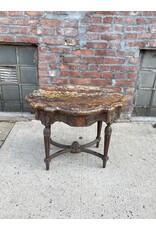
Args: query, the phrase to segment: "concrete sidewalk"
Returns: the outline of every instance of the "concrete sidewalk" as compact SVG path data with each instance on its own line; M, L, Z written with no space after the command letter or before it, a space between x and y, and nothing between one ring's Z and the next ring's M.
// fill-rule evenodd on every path
M0 218L68 218L85 218L89 219L100 218L156 218L156 129L152 127L151 122L141 123L116 123L112 125L113 130L109 152L109 159L106 169L102 169L102 160L94 156L84 153L75 154L67 153L52 160L49 171L45 171L43 136L43 127L40 122L34 121L17 122L13 127L5 142L2 146L0 150ZM80 143L85 143L94 139L96 135L96 125L83 128L74 128L62 123L55 123L52 127L52 137L55 141L70 144L77 139ZM98 151L103 153L103 135ZM52 147L52 151L56 151L57 147ZM104 126L102 132L104 132Z

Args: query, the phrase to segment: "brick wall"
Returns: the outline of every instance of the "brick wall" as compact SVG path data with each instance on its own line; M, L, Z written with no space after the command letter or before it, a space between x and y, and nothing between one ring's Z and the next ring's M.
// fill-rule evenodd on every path
M0 14L0 43L26 43L37 44L38 48L38 65L39 81L40 85L59 84L78 84L93 85L109 87L113 87L125 94L128 100L124 111L127 117L131 114L133 106L133 100L135 87L138 74L139 64L139 50L146 48L156 48L156 11L142 12L143 11L135 12L130 11L122 12L107 12L103 11L91 12L79 11L75 12L71 11L52 12L27 11L23 12L19 11L2 11Z

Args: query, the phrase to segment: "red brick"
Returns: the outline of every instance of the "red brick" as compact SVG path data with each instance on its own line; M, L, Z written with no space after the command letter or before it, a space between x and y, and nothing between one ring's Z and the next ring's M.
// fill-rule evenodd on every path
M124 21L126 24L135 24L136 22L137 21L133 18L125 18Z
M43 38L43 43L48 44L55 45L59 45L63 44L63 42L62 38L56 38L46 37L48 38Z
M44 77L45 75L45 77L50 75L48 71L44 70L40 70L40 68L38 72L39 72L39 76L42 77Z
M85 72L81 75L84 77L87 77L90 78L88 77L93 78L99 78L101 74L98 72Z
M136 39L137 37L137 33L133 33L135 32L131 33L125 33L125 38L128 39Z
M127 75L126 73L122 73L118 72L119 73L114 73L114 78L117 79L122 79L120 78L124 79L128 76Z
M88 71L88 65L86 64L81 64L80 66L80 70L86 71L87 69Z
M121 66L121 71L123 71L127 72L132 71L132 72L137 71L137 67L135 66Z
M1 26L0 27L0 33L6 33L7 31L7 27Z
M123 24L123 16L122 18L118 17L114 18L114 23L117 24Z
M48 49L53 53L59 53L63 54L66 53L70 53L70 49L69 48L59 47L53 47Z
M96 24L101 23L102 23L102 18L100 17L95 17L92 19L92 23L98 23Z
M60 76L65 77L69 77L67 76L72 77L80 77L80 72L76 71L77 72L71 71L61 71L60 74Z
M111 84L111 81L110 80L102 79L91 79L91 84L98 86L106 86Z
M48 47L46 46L38 46L38 52L45 53L49 51Z
M9 16L21 16L22 12L20 11L8 11Z
M137 64L139 62L139 58L135 58L133 57L129 59L128 63L133 64Z
M112 27L108 26L96 25L91 25L90 27L89 25L88 31L93 32L103 32L108 31L106 32L110 31L110 28Z
M89 40L99 40L99 36L100 38L99 34L95 34L91 33L92 34L86 34L86 35Z
M117 57L123 57L124 59L125 55L125 52L123 51L117 51L116 54Z
M37 44L38 42L38 38L30 37L24 36L26 37L18 36L16 38L17 43L18 42L28 43Z
M119 26L115 25L115 27L113 24L112 29L113 31L122 32L124 31L124 26L120 26L119 24Z
M64 63L80 63L81 61L81 59L77 57L63 57L62 60Z
M44 26L51 26L49 27L53 26L51 27L57 27L61 26L61 20L53 19L42 19L41 21L41 25Z
M15 41L13 37L11 36L12 37L6 36L0 36L0 42L14 42Z
M56 35L56 29L55 28L51 28L49 29L43 29L42 32L43 35Z
M73 39L65 39L65 45L74 46L78 44L79 42L79 40Z
M103 23L112 23L113 19L112 17L106 17L103 19Z
M116 11L96 11L96 14L107 15L116 15Z
M9 12L7 11L0 11L0 16L8 16Z
M130 42L127 42L126 45L133 47L142 47L146 46L146 43L143 41L134 41Z
M114 42L110 42L108 48L111 49L115 49L119 50L121 47L121 42L116 42L112 41Z
M72 52L74 55L83 56L81 55L87 56L91 56L95 53L91 50L82 50L78 49L80 50L75 50Z
M119 59L115 58L117 59L109 58L105 58L105 63L108 64L123 64L125 61L125 59Z
M60 35L74 37L76 37L79 33L77 29L72 29L74 28L71 29L61 28L57 30L57 34Z
M63 70L68 70L69 68L67 64L60 64L60 69Z
M0 18L0 25L10 25L8 24L13 25L14 24L14 20L7 18Z
M56 55L52 54L45 54L39 53L39 60L42 61L40 60L44 61L43 60L49 61L53 62L51 61L56 61Z
M116 65L118 66L110 66L110 71L120 71L121 67L121 64L120 66Z
M87 48L96 48L94 49L103 48L101 49L106 48L108 47L108 43L106 42L88 42L86 45Z
M91 17L87 15L82 19L82 23L90 23L91 21Z
M39 24L39 20L35 19L31 19L19 18L21 19L16 19L14 23L13 24L21 25L26 26L33 25L34 26Z
M30 16L42 16L44 13L44 11L25 11L25 15Z
M90 79L84 78L79 78L77 79L70 79L70 83L72 84L79 85L89 85L90 83Z
M29 34L30 33L30 29L26 27L11 27L10 29L10 33L21 34Z
M103 34L102 36L101 34L101 39L105 40L109 40L107 41L111 40L115 40L122 39L122 35L120 34Z
M115 52L111 50L98 50L95 52L95 56L115 56Z
M47 69L49 67L49 63L41 62L40 61L38 65L39 69Z
M56 62L53 62L49 63L49 65L51 69L56 69L57 67L57 63Z
M50 78L46 77L41 77L40 75L39 80L39 84L42 85L46 85L50 84Z
M77 65L73 64L69 64L68 66L69 70L79 70L79 64Z
M143 16L156 16L156 11L143 11Z
M129 79L133 79L137 78L137 73L128 73L128 77Z
M83 58L83 63L88 63L88 64L92 63L97 64L102 64L103 62L103 58L98 58L94 57L96 58Z
M79 69L79 65L71 64L66 65L68 64L60 64L60 69L63 70L78 70Z
M146 24L147 22L146 18L137 18L136 21L137 24Z
M78 26L78 21L63 21L64 27L68 27L77 28Z
M109 68L108 65L104 66L106 65L102 65L101 67L100 65L100 71L108 71Z
M112 77L112 72L103 72L102 75L103 78L107 78L107 79Z
M95 64L91 65L90 65L88 69L90 70L94 70L92 71L97 70L98 70L99 66L97 65L93 65Z
M120 80L116 79L115 82L115 86L126 86L124 87L134 86L135 84L135 82L131 80Z
M52 84L64 84L62 85L67 84L68 84L68 79L64 78L53 78L52 80Z

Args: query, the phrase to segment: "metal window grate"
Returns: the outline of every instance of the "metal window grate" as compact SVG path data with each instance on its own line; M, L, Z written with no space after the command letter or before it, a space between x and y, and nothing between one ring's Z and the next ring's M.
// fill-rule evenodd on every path
M17 72L16 67L0 67L0 78L1 84L6 83L11 83L9 84L14 83L12 84L18 83Z
M28 45L7 45L1 44L0 47L0 111L10 111L8 112L17 111L32 111L28 106L25 100L25 96L31 92L35 89L38 89L38 85L39 85L38 81L37 56L37 46Z
M156 116L156 50L141 50L140 55L141 53L140 64L140 68L139 75L136 88L136 93L134 101L134 106L133 115L136 116Z

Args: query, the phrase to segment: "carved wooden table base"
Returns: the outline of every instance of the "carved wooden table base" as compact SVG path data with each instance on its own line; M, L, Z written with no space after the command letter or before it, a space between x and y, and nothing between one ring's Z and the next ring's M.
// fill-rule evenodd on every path
M52 86L37 90L27 96L26 95L26 100L32 108L36 110L36 119L41 121L41 122L45 127L43 132L44 136L45 153L45 157L44 161L46 165L46 170L49 170L49 165L51 160L56 157L60 155L68 152L75 153L85 152L97 156L103 160L103 167L106 168L106 163L108 159L108 151L112 130L111 125L114 121L118 119L120 115L121 109L125 101L125 97L122 95L115 92L115 90L109 89L105 89L97 87L81 86ZM63 145L55 142L51 139L51 125L57 121L63 122L71 126L80 127L88 126L93 124L97 121L97 137L91 142L84 145L80 145L77 141L73 142L71 146L67 145ZM106 122L106 126L104 136L104 153L102 154L87 148L95 144L98 149L101 137L102 122ZM54 153L50 155L50 144L61 148L61 150Z
M50 127L48 128L44 128L44 135L45 147L46 157L44 160L44 161L46 164L46 170L49 170L49 165L51 160L56 157L65 153L70 152L74 154L82 152L85 152L96 156L102 159L103 161L103 166L105 169L107 160L109 159L107 155L109 146L110 138L112 130L110 125L109 123L105 129L105 133L104 150L104 155L101 154L95 151L88 149L88 147L90 147L95 144L98 149L101 138L100 134L101 136L102 121L99 121L97 127L97 135L96 139L91 142L87 143L88 144L81 145L76 141L73 142L72 145L65 145L58 143L54 141L50 138L51 130L50 132ZM51 144L57 147L62 148L62 150L56 152L50 155L50 144Z

